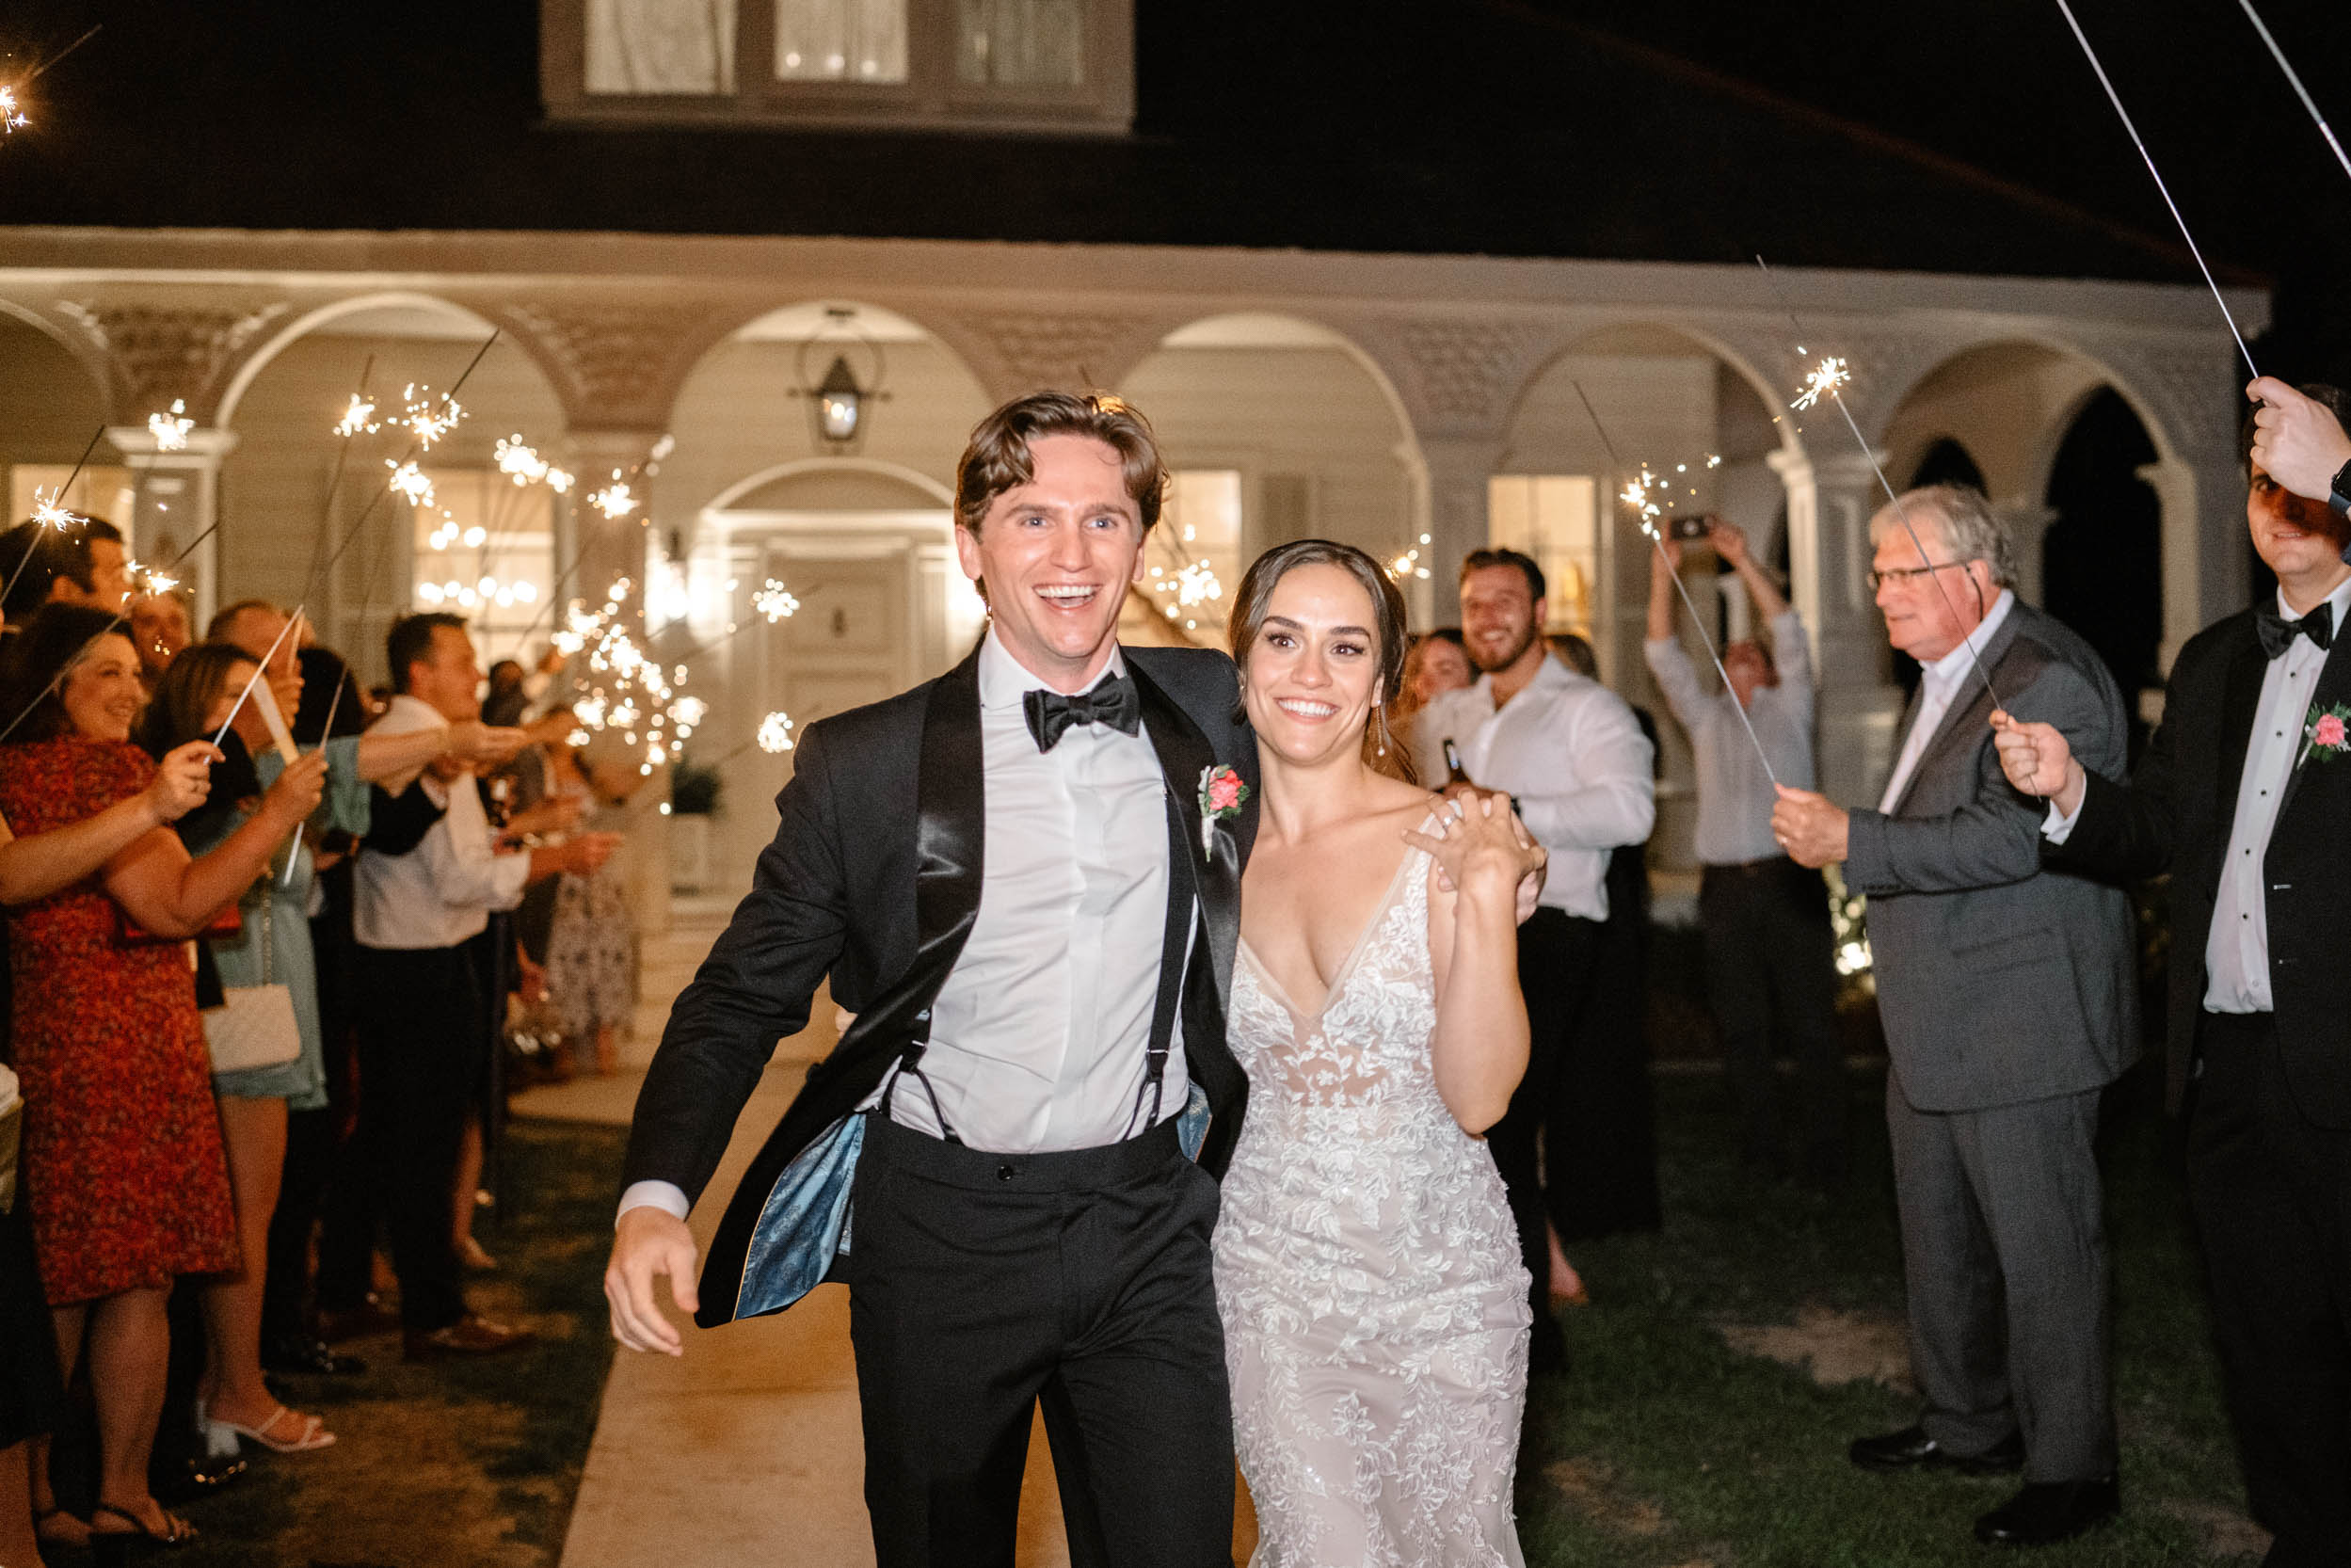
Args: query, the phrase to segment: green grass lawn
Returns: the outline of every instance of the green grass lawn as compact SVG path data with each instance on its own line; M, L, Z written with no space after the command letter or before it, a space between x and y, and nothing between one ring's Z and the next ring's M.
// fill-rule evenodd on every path
M1531 1399L1519 1491L1521 1530L1531 1565L1920 1568L1987 1560L1970 1533L1974 1518L2009 1495L2015 1480L1864 1474L1844 1458L1851 1437L1908 1425L1919 1409L1914 1397L1866 1380L1824 1388L1803 1370L1725 1344L1723 1326L1793 1324L1806 1308L1847 1314L1891 1336L1903 1304L1900 1257L1882 1113L1882 1069L1856 1078L1856 1166L1849 1192L1833 1202L1744 1174L1735 1160L1736 1128L1719 1077L1665 1076L1657 1087L1667 1223L1663 1234L1584 1243L1573 1252L1596 1304L1563 1314L1574 1363L1565 1376L1537 1381ZM2114 1350L2125 1512L2119 1524L2031 1559L2054 1568L2222 1561L2243 1507L2172 1140L2144 1067L2110 1093L2103 1149L2114 1276Z

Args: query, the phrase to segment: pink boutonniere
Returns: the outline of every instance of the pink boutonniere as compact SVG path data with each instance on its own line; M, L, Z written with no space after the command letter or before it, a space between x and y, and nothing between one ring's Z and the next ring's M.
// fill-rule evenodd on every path
M1212 854L1215 824L1220 821L1238 814L1251 792L1233 767L1212 765L1203 770L1199 785L1199 804L1204 858Z
M2330 760L2351 750L2351 731L2346 730L2346 722L2351 720L2351 707L2341 703L2323 709L2314 703L2305 720L2306 756Z

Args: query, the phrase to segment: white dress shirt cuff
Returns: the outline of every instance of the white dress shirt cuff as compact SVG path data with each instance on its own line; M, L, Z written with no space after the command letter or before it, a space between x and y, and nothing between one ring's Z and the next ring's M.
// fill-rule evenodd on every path
M638 1206L658 1208L682 1221L687 1217L691 1206L683 1191L670 1182L656 1179L635 1181L623 1192L616 1217L616 1226L620 1216Z
M2077 806L2071 814L2062 812L2053 798L2041 829L2043 838L2050 843L2061 845L2066 842L2079 817L2081 807Z

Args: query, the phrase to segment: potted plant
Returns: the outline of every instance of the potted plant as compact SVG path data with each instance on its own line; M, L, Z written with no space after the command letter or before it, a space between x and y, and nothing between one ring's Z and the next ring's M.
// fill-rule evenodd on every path
M672 767L669 781L669 843L672 889L680 892L698 892L710 882L711 817L717 811L723 792L723 776L716 767L696 765L682 754Z

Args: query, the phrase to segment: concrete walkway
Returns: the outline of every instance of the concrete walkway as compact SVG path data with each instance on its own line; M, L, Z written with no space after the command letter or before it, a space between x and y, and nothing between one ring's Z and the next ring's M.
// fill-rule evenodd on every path
M860 1568L874 1562L863 1500L860 1425L848 1335L846 1288L827 1285L784 1314L706 1333L685 1323L682 1359L617 1352L570 1525L561 1568L699 1568L705 1564ZM669 1005L726 921L727 906L680 904L671 932L644 954L644 1001L619 1075L528 1091L514 1100L517 1115L625 1124ZM831 1003L820 996L811 1028L783 1044L742 1118L725 1161L692 1223L697 1240L706 1244L723 1200L803 1080L807 1066L835 1045ZM1022 1507L1018 1565L1044 1568L1068 1561L1042 1426L1034 1433Z

